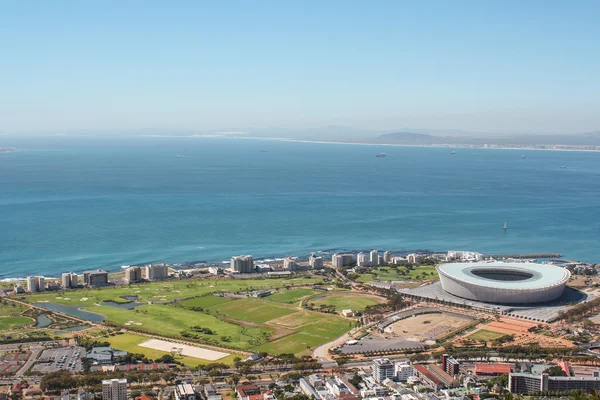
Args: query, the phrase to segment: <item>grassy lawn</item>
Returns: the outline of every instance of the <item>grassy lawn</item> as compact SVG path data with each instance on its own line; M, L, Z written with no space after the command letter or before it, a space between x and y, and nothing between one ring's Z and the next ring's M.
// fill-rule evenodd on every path
M322 280L312 277L302 277L287 279L257 279L239 280L231 279L209 280L179 280L139 284L114 287L84 289L61 292L36 294L27 296L27 301L32 302L47 301L58 304L82 306L91 306L106 300L120 302L124 302L123 296L138 296L140 302L158 302L195 297L217 292L233 292L260 289L280 288L285 285L298 286L304 286L318 283Z
M29 324L33 322L32 318L17 316L2 316L0 319L0 331L6 331L12 329L21 327Z
M186 300L177 303L177 306L190 307L200 307L204 309L209 307L228 302L233 301L229 298L209 295L200 297Z
M371 269L369 273L360 274L358 281L360 282L383 281L401 281L421 279L437 279L437 273L434 266L426 265L413 266L410 270L406 267L399 265L397 271L391 267L379 267Z
M180 336L182 331L199 335L204 340L219 345L234 346L241 349L249 348L262 338L263 334L271 334L270 329L259 327L246 328L235 324L222 321L212 315L172 306L157 304L141 306L133 310L128 310L107 306L90 307L89 309L107 316L110 321L130 329L143 331L168 336ZM216 333L211 335L198 332L194 332L190 329L194 325L209 328ZM231 337L231 342L222 342L221 336Z
M505 335L505 334L482 329L482 330L477 331L466 337L469 339L476 341L488 342L499 338Z
M0 316L15 316L28 309L29 307L21 305L21 304L10 301L0 300Z
M311 300L310 302L316 305L317 307L321 305L328 305L335 306L335 310L339 312L345 309L348 309L360 311L364 310L368 305L374 305L385 302L385 298L379 298L372 296L367 296L356 293L331 293L333 294L328 294L323 297L319 297Z
M301 300L302 298L313 295L317 293L315 290L309 289L292 289L286 290L284 289L273 295L266 297L265 300L283 303L292 304L297 302Z
M273 319L294 313L297 311L295 308L260 299L250 298L245 299L240 299L216 305L208 308L208 312L215 314L221 314L229 318L256 323L264 323Z
M108 337L107 339L102 338L99 340L106 340L111 343L111 346L117 349L126 351L133 353L143 354L147 357L154 360L157 359L166 354L172 354L170 353L139 346L139 344L148 340L148 337L147 337L126 333ZM201 364L206 364L214 362L193 357L174 355L176 360L186 365L186 366L195 367ZM231 355L217 361L229 364L233 363L234 355Z

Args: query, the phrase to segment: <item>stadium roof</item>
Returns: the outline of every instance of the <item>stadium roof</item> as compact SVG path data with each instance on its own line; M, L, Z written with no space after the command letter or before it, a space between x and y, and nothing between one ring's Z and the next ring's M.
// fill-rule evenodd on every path
M509 263L499 262L487 263L484 262L480 263L451 263L443 264L437 267L439 273L460 281L466 282L475 285L505 289L534 289L552 286L565 282L569 279L570 273L564 268L548 264L524 263ZM522 279L516 280L510 280L492 279L476 274L483 272L493 272L497 271L499 275L513 273L522 275Z

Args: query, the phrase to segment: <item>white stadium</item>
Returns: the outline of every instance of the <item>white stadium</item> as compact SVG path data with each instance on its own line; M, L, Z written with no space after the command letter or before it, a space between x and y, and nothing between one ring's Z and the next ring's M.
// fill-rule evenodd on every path
M570 272L565 268L550 265L531 263L512 263L494 262L492 263L451 263L439 265L437 269L443 290L453 295L466 299L489 303L504 304L518 304L541 303L551 301L560 297L570 276Z

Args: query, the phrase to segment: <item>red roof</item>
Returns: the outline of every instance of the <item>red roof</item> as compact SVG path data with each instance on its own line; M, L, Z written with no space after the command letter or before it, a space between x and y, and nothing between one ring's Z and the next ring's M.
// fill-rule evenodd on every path
M262 394L258 394L256 395L252 395L248 396L248 400L259 400L264 399L264 395Z
M433 373L427 368L422 365L418 364L413 366L413 368L433 382L438 385L443 384L443 382Z
M562 362L559 362L559 365L564 372L565 372L567 376L571 376L570 366L569 366L568 362L564 361L560 361Z
M144 395L140 395L142 396L135 397L135 400L152 400L152 397Z
M475 364L475 374L506 374L511 373L511 366L507 364Z

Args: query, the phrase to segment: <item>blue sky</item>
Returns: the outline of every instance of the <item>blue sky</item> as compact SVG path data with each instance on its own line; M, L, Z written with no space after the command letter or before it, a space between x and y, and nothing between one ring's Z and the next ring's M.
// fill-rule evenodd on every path
M600 30L598 1L331 1L214 1L2 2L0 16L0 132L40 132L44 131L156 129L242 129L246 127L286 127L301 128L340 125L371 129L411 127L493 132L582 132L600 129Z

